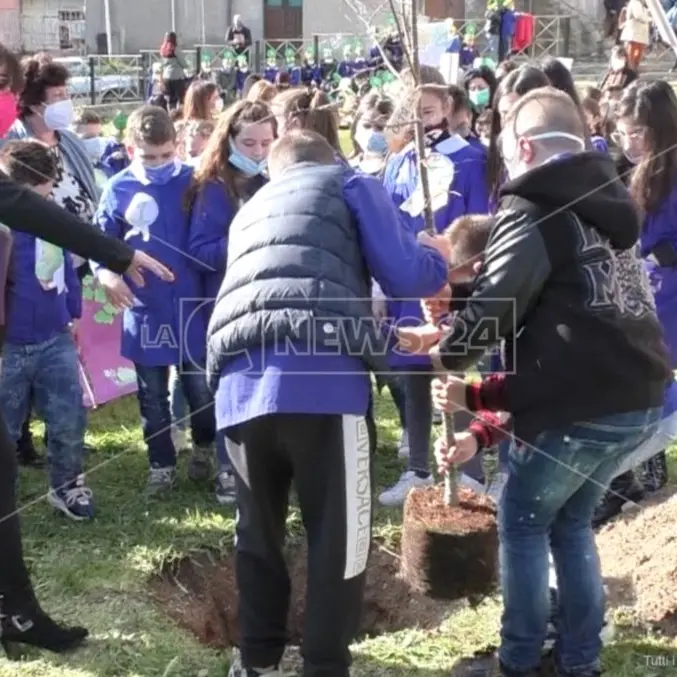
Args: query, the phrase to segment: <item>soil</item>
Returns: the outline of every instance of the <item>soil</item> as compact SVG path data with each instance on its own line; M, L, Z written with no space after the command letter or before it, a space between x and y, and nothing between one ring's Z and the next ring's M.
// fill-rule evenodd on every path
M642 502L642 509L624 514L602 529L596 539L600 555L609 604L615 607L627 608L638 620L651 625L657 629L674 635L677 631L677 528L677 494L674 488Z
M193 633L202 643L218 648L237 646L237 605L238 595L235 580L235 559L233 554L221 558L207 551L166 566L163 572L150 581L151 594L171 618L181 626ZM400 561L399 556L384 549L378 544L374 544L368 563L362 625L362 636L374 636L408 628L435 629L454 609L447 603L435 601L413 591L399 575ZM288 625L289 639L292 644L300 644L302 636L306 579L306 546L299 548L290 548L287 557L288 566L292 587Z
M402 575L414 590L436 599L456 600L466 598L475 603L493 592L496 584L498 565L497 561L498 543L495 508L490 499L464 488L459 491L459 504L454 506L445 506L443 499L443 489L440 485L412 491L405 501L402 537Z

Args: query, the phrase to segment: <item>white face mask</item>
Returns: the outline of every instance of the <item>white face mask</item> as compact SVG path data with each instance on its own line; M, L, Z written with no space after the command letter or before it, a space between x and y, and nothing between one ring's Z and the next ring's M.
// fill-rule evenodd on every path
M224 102L222 98L218 97L219 98L215 99L214 106L214 113L219 114L223 111L224 107Z
M68 99L46 105L43 114L43 118L46 126L53 131L58 131L67 129L72 124L74 116L74 108L72 100Z
M515 157L517 153L517 139L513 138L514 144L506 154L505 137L502 137L500 150L504 161L505 167L511 180L527 172L533 167L522 163L519 159ZM585 150L585 140L577 136L563 132L547 132L545 133L523 137L525 140L534 141L560 138L569 140L579 145L581 150Z

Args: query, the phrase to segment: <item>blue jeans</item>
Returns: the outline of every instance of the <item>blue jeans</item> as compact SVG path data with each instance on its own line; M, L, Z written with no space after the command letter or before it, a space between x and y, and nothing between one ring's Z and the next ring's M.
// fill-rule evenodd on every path
M551 548L559 585L559 635L555 649L560 672L573 675L598 666L601 647L600 636L604 618L604 597L600 565L591 524L592 513L621 462L655 432L661 408L626 413L574 424L562 430L546 431L537 436L532 445L514 444L510 450L508 479L499 504L499 548L504 609L502 620L500 658L506 668L524 672L539 667L550 611L548 583L548 553Z
M12 441L16 443L20 439L22 427L28 416L31 406L31 391L36 413L49 430L48 443L49 478L51 488L57 488L74 480L83 472L84 440L86 421L76 345L70 332L66 331L45 342L31 345L5 344L2 353L2 367L0 371L0 409Z
M162 467L176 466L176 452L171 437L171 427L172 421L169 402L169 366L157 366L151 367L135 364L138 388L137 393L144 439L147 445L150 464ZM214 444L215 439L215 418L213 398L208 388L204 374L195 372L191 364L185 372L180 371L181 386L190 410L190 424L193 443L201 448Z

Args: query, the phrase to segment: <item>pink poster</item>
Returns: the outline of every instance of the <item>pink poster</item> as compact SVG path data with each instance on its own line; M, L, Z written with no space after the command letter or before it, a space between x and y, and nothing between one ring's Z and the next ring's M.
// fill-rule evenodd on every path
M84 403L86 407L93 408L136 391L137 387L135 371L132 363L120 356L120 342L122 317L107 301L103 292L94 282L93 277L89 276L83 282L83 304L82 317L79 324L79 336L81 376L84 393Z

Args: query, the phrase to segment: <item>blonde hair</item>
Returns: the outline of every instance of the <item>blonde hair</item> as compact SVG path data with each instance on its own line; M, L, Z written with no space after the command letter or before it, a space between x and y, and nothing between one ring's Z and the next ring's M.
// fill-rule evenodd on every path
M248 93L245 99L251 102L262 102L268 104L270 104L277 94L277 89L274 85L267 81L262 79L253 84Z

